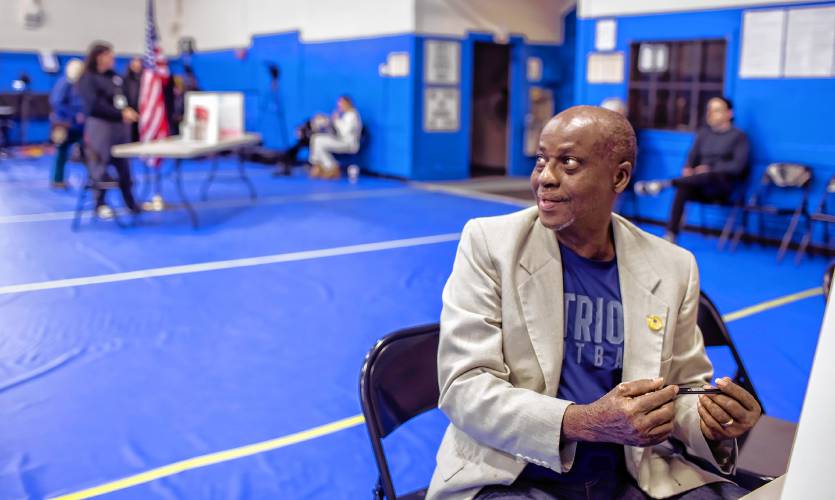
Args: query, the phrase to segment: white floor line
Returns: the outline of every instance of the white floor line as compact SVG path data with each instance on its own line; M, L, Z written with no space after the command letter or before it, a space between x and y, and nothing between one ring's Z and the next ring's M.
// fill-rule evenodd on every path
M448 233L421 237L411 238L337 247L324 249L285 253L255 257L215 261L193 264L163 267L116 273L47 281L0 286L0 295L5 295L28 292L84 286L160 277L248 267L364 253L457 241L461 233Z
M409 187L397 188L367 190L333 193L315 193L300 195L280 195L257 198L254 202L248 198L240 198L199 202L193 202L193 206L197 209L204 208L220 208L273 205L302 202L330 201L395 196L410 192ZM72 220L75 211L61 211L32 214L0 215L0 224L7 224L56 221L63 220ZM180 198L170 193L166 199L175 208L181 208L178 202Z
M480 200L498 202L523 207L534 206L533 200L529 201L523 200L516 198L502 195L483 192L451 186L419 182L410 182L409 185L417 189L433 192L440 192Z

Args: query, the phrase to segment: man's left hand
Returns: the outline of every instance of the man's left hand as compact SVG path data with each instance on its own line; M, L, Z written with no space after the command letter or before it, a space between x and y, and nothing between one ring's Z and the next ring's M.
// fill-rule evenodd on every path
M711 170L710 166L702 164L697 166L693 169L693 174L700 174L709 173Z
M747 391L731 381L728 377L716 379L716 386L721 390L723 394L711 395L700 395L699 403L700 426L703 434L707 440L717 441L736 438L748 431L755 425L761 414L761 407L753 396ZM707 384L704 388L713 388Z

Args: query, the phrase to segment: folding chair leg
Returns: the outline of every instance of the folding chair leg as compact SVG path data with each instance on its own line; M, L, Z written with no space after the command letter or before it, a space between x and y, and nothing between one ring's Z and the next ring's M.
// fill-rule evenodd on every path
M801 215L801 210L799 209L795 211L795 212L791 220L790 224L785 233L781 242L780 248L777 257L777 261L780 262L784 256L787 250L798 223Z
M813 232L811 223L804 235L802 239L795 258L795 263L796 265L800 263L807 248L811 240Z
M727 243L734 225L736 221L738 211L738 207L734 207L728 217L722 231L718 244L718 249L722 250L726 243Z

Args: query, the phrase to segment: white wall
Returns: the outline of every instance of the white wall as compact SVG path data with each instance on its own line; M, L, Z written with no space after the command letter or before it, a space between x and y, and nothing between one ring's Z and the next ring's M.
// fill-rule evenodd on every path
M23 27L22 16L24 0L0 0L0 51L26 51L49 50L60 52L84 52L94 40L103 40L112 43L117 53L143 53L145 44L144 39L146 0L42 0L45 16L44 24L40 28L32 30ZM169 53L175 49L178 35L172 32L176 20L177 4L182 0L156 0L157 20L163 49Z
M185 11L182 34L195 37L198 50L207 50L248 46L252 35L284 32L297 30L304 41L336 40L406 33L414 31L414 0L236 0L185 0Z
M528 41L546 43L562 43L563 14L575 6L575 0L416 0L416 32L423 34L448 35L460 37L465 35L468 31L489 32L503 36L513 34L524 35Z
M734 8L775 4L790 4L809 3L811 0L636 0L632 1L622 0L578 0L578 17L590 18L619 15L629 15L701 10L727 8Z

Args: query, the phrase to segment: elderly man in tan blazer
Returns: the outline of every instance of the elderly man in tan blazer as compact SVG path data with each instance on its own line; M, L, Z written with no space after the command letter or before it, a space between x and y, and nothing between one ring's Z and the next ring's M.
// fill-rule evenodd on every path
M543 131L531 183L537 206L504 216L470 220L464 229L451 276L444 290L438 363L441 408L451 421L440 447L428 497L433 499L668 498L694 499L739 498L745 491L721 476L694 465L687 457L697 456L725 474L734 471L737 438L752 427L761 414L755 398L727 378L717 379L718 395L679 395L680 388L711 388L712 367L705 354L702 337L696 325L699 290L698 270L693 254L645 232L611 212L616 196L628 186L636 151L634 131L623 116L601 108L581 106L566 110L552 119Z

